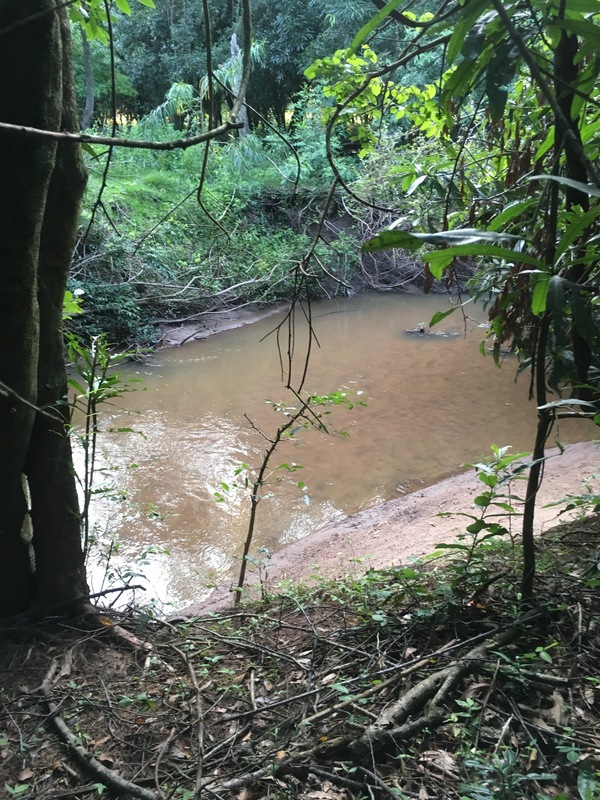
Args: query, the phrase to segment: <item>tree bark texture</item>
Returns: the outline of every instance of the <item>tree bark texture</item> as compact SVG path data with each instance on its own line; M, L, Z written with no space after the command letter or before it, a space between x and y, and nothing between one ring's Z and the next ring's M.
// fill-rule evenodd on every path
M79 206L85 182L78 145L53 143L3 132L0 136L0 287L3 302L0 317L0 380L5 387L0 402L0 617L25 610L35 601L42 606L67 601L85 592L85 577L79 532L76 486L64 420L66 389L61 320L64 290L74 242ZM52 130L77 130L71 78L69 27L65 9L55 0L2 0L0 7L0 29L37 15L32 21L16 26L2 38L0 49L0 117L3 121ZM26 472L30 486L35 568L21 534L27 511L22 476Z

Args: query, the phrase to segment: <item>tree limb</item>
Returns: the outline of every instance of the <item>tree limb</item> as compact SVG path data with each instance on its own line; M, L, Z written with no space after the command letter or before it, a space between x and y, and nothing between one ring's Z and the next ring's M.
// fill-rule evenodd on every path
M59 706L52 699L52 681L58 666L54 660L42 684L42 690L46 704L50 713L49 721L55 729L59 736L85 770L103 784L117 793L142 800L160 800L159 795L155 792L140 786L122 777L98 761L80 742L78 738L58 714Z

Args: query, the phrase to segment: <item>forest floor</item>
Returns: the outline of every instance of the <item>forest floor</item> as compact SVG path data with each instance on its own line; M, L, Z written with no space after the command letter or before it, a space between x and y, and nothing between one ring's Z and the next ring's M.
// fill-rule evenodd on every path
M538 572L534 602L524 606L519 595L519 547L508 538L490 539L474 548L449 550L446 557L340 579L322 580L310 588L291 580L252 603L176 623L153 619L135 610L103 618L100 630L78 622L15 626L0 633L0 796L35 800L106 797L152 800L257 800L261 798L310 800L378 800L385 798L476 800L593 800L600 797L600 599L599 514L549 530L537 539Z

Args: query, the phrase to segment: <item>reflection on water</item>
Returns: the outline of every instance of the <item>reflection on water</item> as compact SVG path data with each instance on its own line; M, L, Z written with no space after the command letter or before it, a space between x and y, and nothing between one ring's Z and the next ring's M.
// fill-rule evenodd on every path
M351 434L346 438L309 431L301 435L299 445L282 444L273 464L296 461L304 467L292 477L308 484L309 506L298 489L284 481L272 485L273 495L261 503L253 552L262 546L274 550L339 517L435 481L458 470L463 463L484 458L492 442L522 450L532 448L535 408L525 402L528 388L525 377L515 384L516 361L507 361L501 371L478 351L484 332L475 321L468 322L466 337L413 337L404 331L430 319L445 301L438 297L384 295L325 302L314 305L314 320L320 348L314 348L305 388L320 395L340 389L365 392L367 408L336 409L329 422ZM121 545L111 559L111 567L121 569L135 557L159 599L181 604L204 596L211 582L235 571L245 536L249 501L248 494L233 487L235 467L242 462L258 466L267 443L256 429L271 437L282 419L265 400L291 402L282 385L275 337L260 342L278 320L273 318L155 355L155 366L130 365L131 372L144 379L145 391L124 395L118 406L140 413L132 420L115 413L111 426L130 425L144 434L107 434L101 438L108 478L119 490L119 497L98 502L94 517L103 541L117 534ZM462 320L457 314L442 321L439 330L462 330ZM562 440L585 438L586 429L561 427ZM214 501L216 489L227 495L224 503ZM100 588L100 572L95 570L95 589ZM220 484L232 487L227 493Z

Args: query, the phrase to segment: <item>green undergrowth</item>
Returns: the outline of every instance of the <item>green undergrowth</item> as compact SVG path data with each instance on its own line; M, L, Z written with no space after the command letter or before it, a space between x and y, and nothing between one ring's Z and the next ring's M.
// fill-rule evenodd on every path
M197 194L203 167L204 147L197 147L179 152L132 150L115 148L101 202L97 204L107 155L87 156L90 176L82 217L81 234L68 288L82 295L85 313L70 324L79 332L90 335L106 332L111 340L131 345L152 343L156 321L183 320L204 310L218 310L250 302L264 305L292 297L295 285L294 271L310 249L315 225L323 207L330 183L324 147L307 134L298 144L303 158L297 186L297 163L292 151L273 135L254 135L212 144L201 194ZM326 271L313 281L312 290L317 296L342 291L331 276L345 280L358 256L358 245L351 247L343 237L339 242L318 243L314 253ZM149 121L123 134L158 141L177 137L169 124Z
M5 632L0 667L4 688L0 746L1 782L24 798L67 797L86 786L87 796L200 797L241 798L451 798L455 800L593 800L600 797L599 566L598 514L559 527L539 538L535 604L524 609L518 594L519 564L517 543L503 537L486 554L486 569L466 574L452 555L309 586L295 584L263 585L263 600L245 601L239 608L192 619L157 620L137 609L110 617L138 638L136 647L124 646L122 636L109 637L72 626L31 631ZM78 764L71 746L64 749L55 730L57 717L75 734L85 751L108 770L99 776L89 758ZM120 794L111 781L116 773L148 794Z

